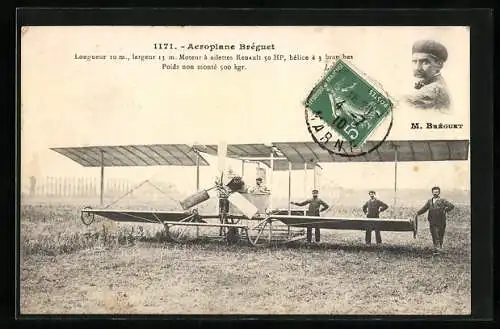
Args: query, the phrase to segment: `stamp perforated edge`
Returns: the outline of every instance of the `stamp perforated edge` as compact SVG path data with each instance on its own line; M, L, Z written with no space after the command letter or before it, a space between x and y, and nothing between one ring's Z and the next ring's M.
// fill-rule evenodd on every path
M344 64L356 74L357 74L359 78L364 79L369 85L386 98L390 101L390 105L389 110L382 120L379 121L369 134L367 134L363 140L359 142L359 146L360 145L364 144L382 124L387 117L391 117L391 124L389 128L389 133L392 127L393 115L393 111L394 107L397 102L384 88L382 84L378 81L372 78L365 73L350 61L342 60L343 59L338 59L333 61L329 67L326 67L322 76L313 83L313 87L302 102L302 104L306 110L312 112L308 106L308 101L318 88L321 88L321 86L325 81L328 76L334 68L338 63ZM385 137L387 137L387 133Z
M350 61L345 61L341 59L333 61L330 66L326 65L323 75L313 83L313 87L302 102L302 104L306 113L306 122L307 120L307 111L312 112L307 105L309 99L316 89L321 87L321 83L326 79L329 74L337 64L339 62L343 63L355 72L360 77L364 79L378 92L392 102L388 115L385 116L390 118L389 128L387 132L379 143L367 151L364 151L359 154L344 154L335 152L327 148L326 146L319 142L310 129L310 125L307 121L307 130L313 139L321 148L334 155L345 157L363 156L378 148L388 137L392 129L394 117L394 107L397 102L383 87L381 83L367 75ZM367 140L383 122L385 120L380 120L376 127L366 137L359 145L364 144Z
M375 90L385 97L391 102L391 106L390 110L392 111L396 103L397 105L397 100L388 93L380 82L365 73L350 61L346 61L341 59L339 59L332 62L330 66L326 68L320 78L315 81L312 88L307 94L302 102L302 105L307 108L308 107L307 102L316 89L319 88L333 69L339 62L344 64L351 69L362 79L366 80Z

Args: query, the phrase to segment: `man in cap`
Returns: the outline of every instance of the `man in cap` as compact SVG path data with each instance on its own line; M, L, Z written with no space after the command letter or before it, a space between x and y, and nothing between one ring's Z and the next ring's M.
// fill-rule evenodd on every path
M440 197L440 188L436 186L432 188L433 197L427 201L425 205L419 210L417 212L415 217L423 214L428 211L428 218L430 230L433 242L434 250L434 254L438 254L442 248L446 225L446 214L453 209L454 209L454 205L450 202Z
M388 205L383 202L375 197L376 194L375 191L369 191L370 199L363 205L362 209L367 218L379 218L379 214L387 209L388 209ZM365 240L366 244L371 244L372 230L366 230L365 236ZM378 244L382 243L381 232L375 229L376 243Z
M320 216L320 213L325 211L329 209L329 205L324 201L318 197L319 192L316 188L312 192L312 198L306 200L302 202L291 202L291 204L298 206L303 206L309 204L309 207L307 213L308 216ZM315 226L315 240L318 244L320 241L320 228ZM307 241L310 242L312 241L312 227L307 227Z
M248 190L249 193L258 194L269 194L270 192L270 191L266 186L262 184L263 180L261 177L257 177L259 178L256 178L256 185L252 187Z
M414 85L414 91L410 95L406 96L406 101L413 106L420 109L434 109L445 110L449 109L451 101L446 83L440 72L448 57L448 53L446 47L437 41L431 40L421 40L414 43L412 50L413 74L418 80Z

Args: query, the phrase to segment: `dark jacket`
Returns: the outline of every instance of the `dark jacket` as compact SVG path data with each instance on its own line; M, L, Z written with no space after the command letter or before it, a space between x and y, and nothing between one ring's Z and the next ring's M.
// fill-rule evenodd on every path
M379 218L379 213L388 209L388 205L381 201L377 199L370 199L362 207L363 211L368 218Z
M318 216L320 215L320 211L323 211L329 208L328 204L318 197L317 199L313 198L306 200L302 202L296 203L295 204L299 206L303 206L309 204L309 209L308 207L307 215L312 216ZM322 210L319 206L323 206Z
M433 204L433 200L431 197L425 204L417 213L418 216L428 211L428 221L433 225L442 225L446 223L446 213L452 210L455 206L450 202L445 199L441 198L437 198Z

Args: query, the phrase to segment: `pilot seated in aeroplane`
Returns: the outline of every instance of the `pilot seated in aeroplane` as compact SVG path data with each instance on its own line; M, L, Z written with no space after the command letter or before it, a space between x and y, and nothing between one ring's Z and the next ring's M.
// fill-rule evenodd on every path
M270 194L270 189L269 191L268 187L263 184L262 185L263 179L260 177L259 176L256 180L256 185L248 189L248 192L254 194Z

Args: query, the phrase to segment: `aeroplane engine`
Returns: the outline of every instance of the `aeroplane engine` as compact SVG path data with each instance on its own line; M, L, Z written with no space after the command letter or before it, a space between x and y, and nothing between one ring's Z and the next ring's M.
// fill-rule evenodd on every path
M236 176L232 178L226 186L233 192L240 192L244 191L245 185L245 184L241 177L237 176Z

